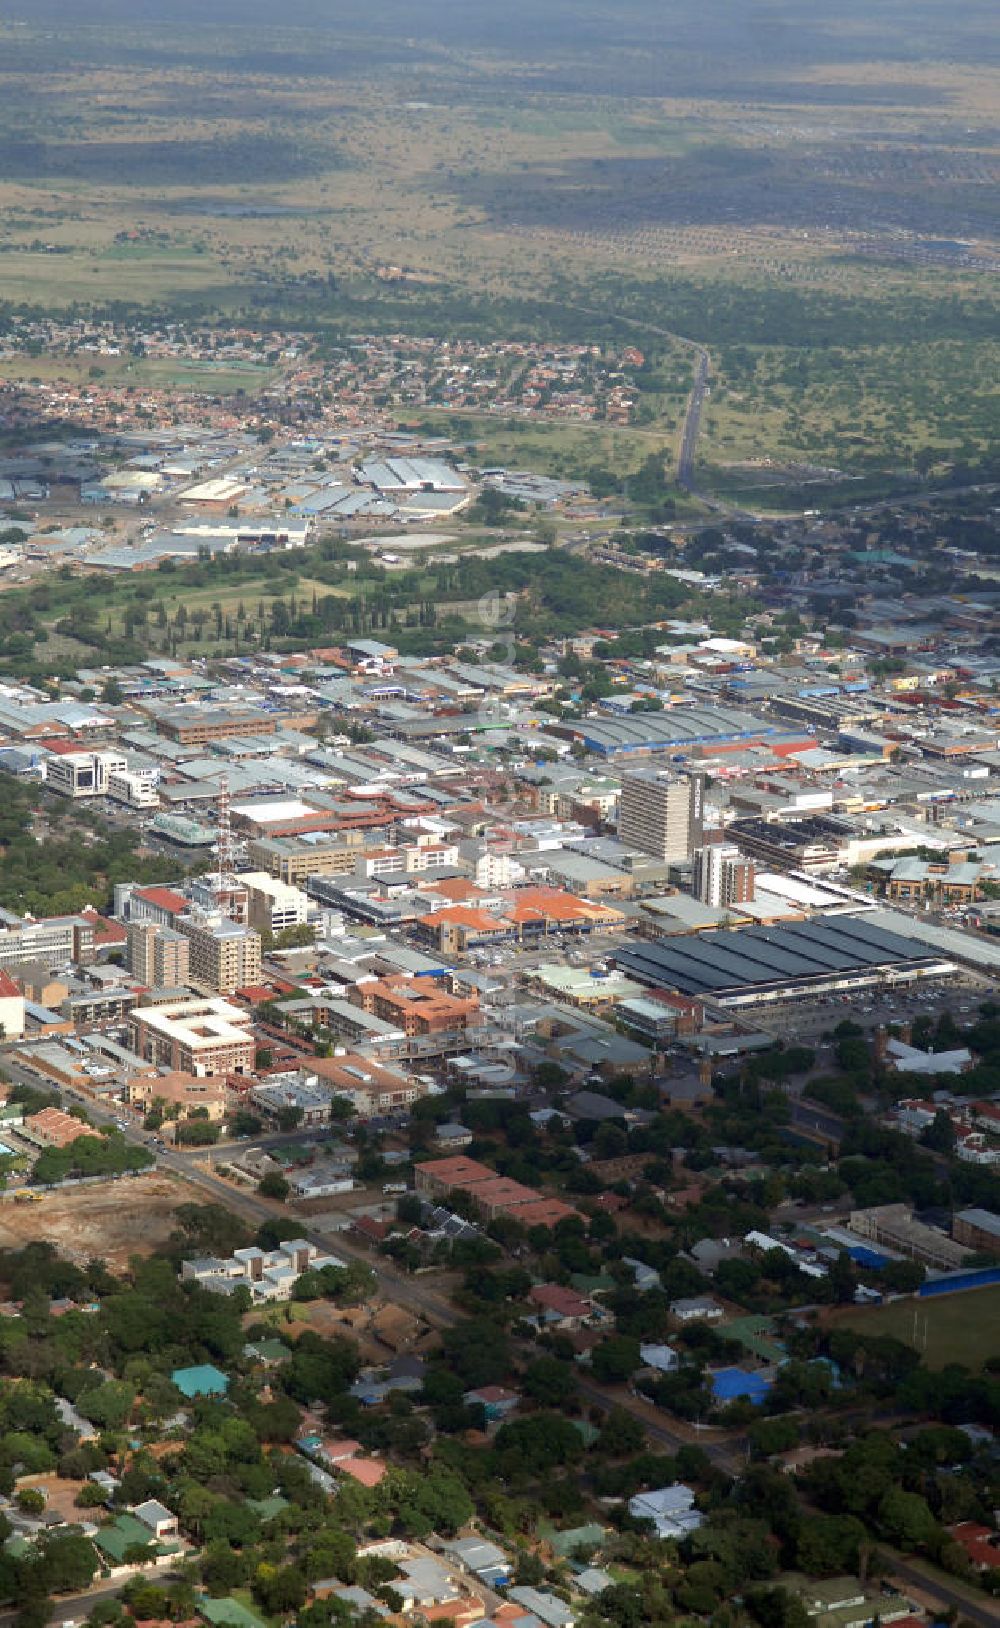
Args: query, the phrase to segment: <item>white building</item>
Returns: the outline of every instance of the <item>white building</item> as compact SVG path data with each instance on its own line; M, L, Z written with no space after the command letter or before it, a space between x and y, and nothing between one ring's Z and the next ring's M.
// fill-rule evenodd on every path
M307 895L299 888L284 882L264 872L249 872L240 874L239 883L248 893L248 918L250 926L259 931L268 930L276 935L289 928L305 925L308 921L310 905Z
M153 768L110 773L107 782L107 794L111 800L136 809L157 808L161 805L158 790L159 771Z
M53 755L46 761L46 783L54 792L76 799L108 795L110 776L126 774L128 760L120 753L109 751L80 751Z
M680 1539L699 1528L702 1523L702 1514L694 1507L695 1495L691 1488L680 1482L665 1487L637 1494L629 1501L629 1512L635 1519L651 1521L655 1527L657 1537Z
M640 1357L643 1364L648 1367L663 1373L675 1372L679 1366L679 1356L675 1349L667 1344L641 1344L640 1349Z
M10 974L6 970L0 969L0 1038L7 1040L19 1039L24 1035L25 1021L25 999L21 990Z
M744 857L734 844L710 844L693 850L693 893L704 903L720 909L749 902L754 899L755 873L753 861Z
M304 1239L293 1239L283 1243L274 1251L265 1251L253 1246L236 1250L228 1259L201 1257L183 1261L181 1265L182 1280L195 1282L211 1292L228 1295L240 1287L247 1287L255 1304L288 1299L296 1282L303 1273L329 1266L343 1268L346 1264L335 1256L322 1253Z

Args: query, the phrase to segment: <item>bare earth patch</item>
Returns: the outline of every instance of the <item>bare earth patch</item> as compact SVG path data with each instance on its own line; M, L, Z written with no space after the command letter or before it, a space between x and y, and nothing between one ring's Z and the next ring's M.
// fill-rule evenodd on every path
M181 1204L199 1201L199 1195L176 1178L161 1174L149 1174L43 1196L40 1202L21 1205L8 1201L0 1206L0 1248L17 1250L34 1241L48 1241L69 1259L81 1264L96 1257L105 1260L112 1271L124 1272L131 1254L148 1255L165 1242L175 1228L174 1214Z

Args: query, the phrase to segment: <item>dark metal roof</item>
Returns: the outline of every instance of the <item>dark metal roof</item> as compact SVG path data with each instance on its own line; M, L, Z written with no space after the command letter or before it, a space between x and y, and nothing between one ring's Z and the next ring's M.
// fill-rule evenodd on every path
M618 951L615 963L645 981L670 987L689 994L716 993L759 985L806 980L940 958L932 946L899 936L864 919L840 917L828 920L709 932L688 938L653 941Z

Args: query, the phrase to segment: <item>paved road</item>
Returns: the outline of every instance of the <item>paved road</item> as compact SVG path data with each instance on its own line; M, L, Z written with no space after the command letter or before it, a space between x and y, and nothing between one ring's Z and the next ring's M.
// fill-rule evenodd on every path
M55 1598L52 1603L51 1628L60 1628L61 1624L80 1621L88 1616L97 1604L109 1600L117 1599L126 1579L121 1579L112 1585L102 1581L89 1590L79 1594ZM16 1622L18 1615L18 1608L0 1611L0 1624L4 1628ZM156 1574L150 1574L150 1581L157 1581Z
M893 1554L891 1580L939 1605L957 1609L959 1617L976 1624L978 1628L997 1628L998 1618L997 1603L984 1597L981 1604L948 1583L929 1575L915 1565Z
M679 448L676 477L678 485L689 492L694 492L693 477L694 467L704 402L709 389L710 365L708 351L699 348L696 357L692 387L688 400Z
M578 1376L578 1391L584 1401L605 1411L617 1407L625 1410L641 1424L651 1441L673 1453L686 1446L699 1446L717 1467L730 1475L736 1475L745 1466L747 1449L746 1438L704 1439L697 1427L670 1420L671 1416L663 1413L652 1404L636 1396L624 1387L602 1386L592 1380Z

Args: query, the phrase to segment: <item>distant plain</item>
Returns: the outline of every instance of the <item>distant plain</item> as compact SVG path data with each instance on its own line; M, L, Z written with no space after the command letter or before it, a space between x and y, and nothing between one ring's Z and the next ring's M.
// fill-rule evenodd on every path
M259 0L81 1L38 0L24 17L0 19L0 298L11 307L120 309L293 324L329 335L372 330L644 341L621 317L647 327L647 349L678 333L710 348L714 379L699 452L705 477L735 489L761 466L811 462L857 477L982 460L995 448L994 384L1000 370L995 314L1000 160L998 66L989 4L935 0L842 0L829 14L798 0L760 6L680 0L556 0L491 7L379 0L363 14L339 0L290 0L278 17ZM676 389L654 402L667 441L684 401Z

